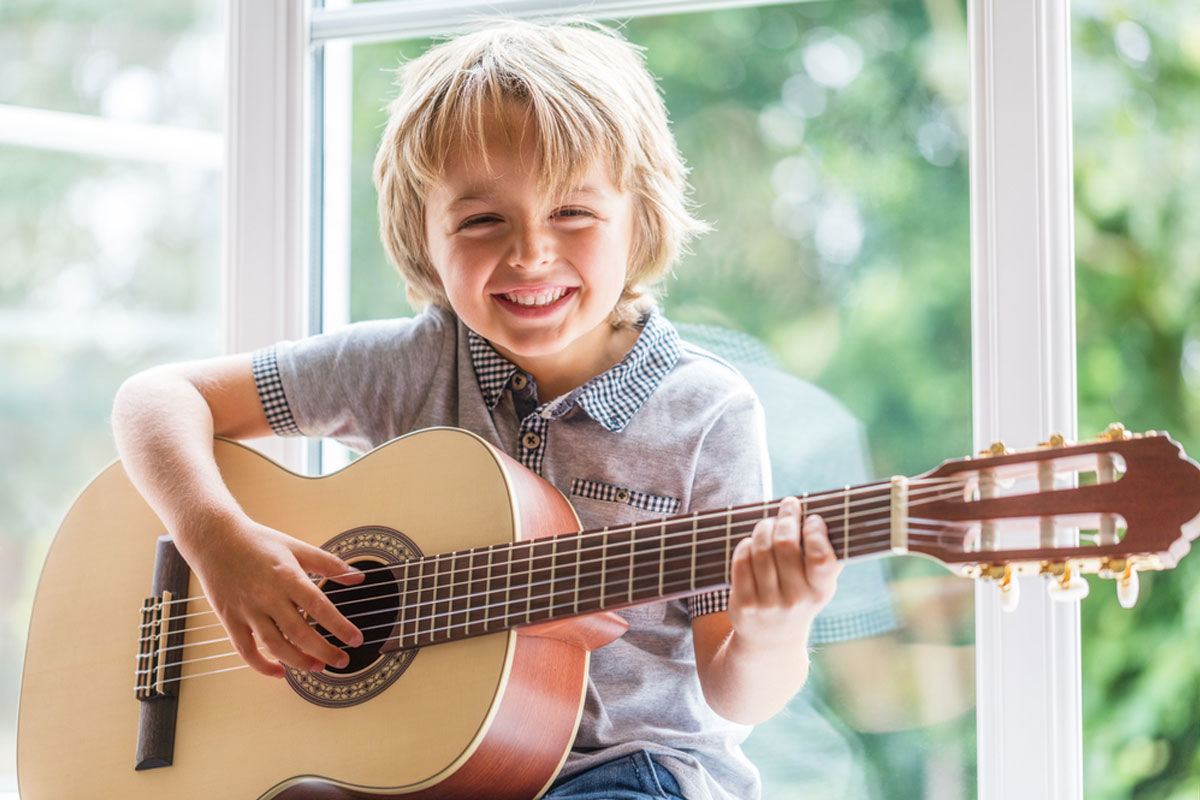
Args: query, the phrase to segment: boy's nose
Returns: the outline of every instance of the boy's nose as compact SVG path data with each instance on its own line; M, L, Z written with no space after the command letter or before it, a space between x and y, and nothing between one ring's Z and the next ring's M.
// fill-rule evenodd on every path
M526 225L516 232L512 244L509 257L510 266L521 268L530 268L549 264L553 259L553 237L551 233L540 226L532 225Z

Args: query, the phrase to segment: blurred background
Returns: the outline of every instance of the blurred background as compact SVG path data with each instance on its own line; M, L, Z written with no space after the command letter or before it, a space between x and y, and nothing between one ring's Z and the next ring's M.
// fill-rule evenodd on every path
M915 474L971 450L966 16L960 0L841 0L636 19L623 26L660 80L682 151L690 164L699 214L716 227L677 268L663 305L690 336L794 382L769 383L813 417L780 419L773 454L785 491L817 490L895 473ZM0 482L0 789L15 793L15 720L24 638L40 565L58 522L83 484L115 456L108 425L110 399L124 376L153 363L214 354L219 349L224 37L222 0L5 0L0 8L0 449L7 461ZM1080 436L1092 435L1117 419L1133 430L1167 429L1195 458L1200 452L1200 13L1191 0L1077 0L1072 4ZM975 796L974 632L972 586L922 559L893 559L861 565L843 585L817 648L814 680L786 712L757 731L747 746L764 771L768 798L967 798ZM1110 583L1098 584L1082 610L1085 792L1089 799L1197 800L1200 780L1200 556L1170 573L1143 576L1141 601L1132 612L1119 608ZM350 84L326 89L350 93L348 174L325 177L350 182L350 317L354 320L411 313L378 241L370 165L398 64L428 45L427 41L354 45ZM839 432L821 451L799 445ZM798 453L822 463L787 469Z

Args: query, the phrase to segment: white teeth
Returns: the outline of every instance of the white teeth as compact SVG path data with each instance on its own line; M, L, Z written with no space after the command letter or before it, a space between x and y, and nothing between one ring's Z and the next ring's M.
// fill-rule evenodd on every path
M535 292L508 293L501 295L507 300L519 305L532 307L549 305L562 298L567 292L566 288L559 287Z

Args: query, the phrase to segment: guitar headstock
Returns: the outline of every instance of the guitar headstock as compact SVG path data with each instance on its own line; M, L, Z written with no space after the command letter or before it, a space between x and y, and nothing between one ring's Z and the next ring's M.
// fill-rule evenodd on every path
M1136 598L1138 571L1172 569L1189 550L1200 531L1200 469L1166 433L1131 434L1116 424L1095 440L1072 444L1057 436L1033 450L1013 452L998 444L977 456L949 461L909 482L907 550L935 558L964 576L999 580L1004 591L1015 591L1014 576L1042 574L1056 578L1051 587L1069 599L1086 593L1087 584L1077 576L1088 573L1117 579L1122 605L1131 605Z

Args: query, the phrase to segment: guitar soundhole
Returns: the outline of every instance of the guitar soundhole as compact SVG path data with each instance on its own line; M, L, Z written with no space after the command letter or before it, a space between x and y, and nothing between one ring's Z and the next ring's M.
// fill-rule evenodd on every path
M379 526L365 526L342 533L324 545L324 549L339 556L364 572L366 577L363 583L353 587L345 587L327 580L321 588L334 604L364 633L364 645L346 650L350 656L350 663L344 668L329 667L317 673L288 668L286 675L289 685L305 700L324 707L345 707L360 704L378 695L398 679L418 653L419 649L395 650L386 646L392 636L397 619L399 584L391 567L420 556L420 551L410 539L397 531ZM338 648L344 646L321 626L316 629Z
M350 663L344 668L326 667L325 672L338 675L351 675L368 668L380 658L380 651L391 635L396 619L400 588L391 571L376 561L359 560L349 562L367 576L359 586L345 587L331 581L325 583L323 590L343 615L358 627L364 636L364 643L356 648L345 648L339 640L322 626L317 627L318 632L335 646L346 650L350 657Z

